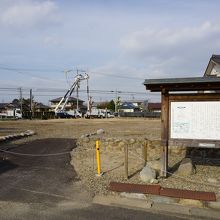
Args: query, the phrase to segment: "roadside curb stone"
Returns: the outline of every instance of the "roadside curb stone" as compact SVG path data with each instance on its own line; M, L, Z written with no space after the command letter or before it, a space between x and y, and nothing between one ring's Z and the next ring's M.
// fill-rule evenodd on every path
M129 193L124 192L120 193L121 198L122 197L125 197L131 199L137 199L146 200L147 198L145 194L137 193Z
M189 206L197 207L201 208L204 207L204 203L203 202L199 200L187 199L180 199L179 202L179 204Z
M204 219L210 219L210 217L213 219L220 219L220 211L218 210L213 209L205 207L195 207L187 205L180 204L175 202L173 204L171 200L168 203L169 198L168 197L164 200L162 200L162 196L156 196L159 198L154 197L154 199L150 199L152 198L146 196L147 200L141 199L143 198L138 199L138 196L135 195L135 193L131 193L133 195L126 195L130 193L123 194L125 197L121 197L122 192L120 195L115 194L114 196L110 195L105 196L97 195L93 198L93 203L102 205L113 206L123 207L133 209L141 209L147 211L154 211L152 212L158 211L162 212L179 214L187 216L206 218Z
M106 196L102 196L96 195L93 199L93 203L96 204L111 206L118 206L126 208L135 209L139 209L144 210L148 209L152 207L152 203L146 200L145 202L143 199L131 199L123 197L110 195Z
M150 195L149 198L149 199L155 203L163 203L170 204L174 204L179 202L179 199L178 198L174 198L163 196L154 195Z
M216 209L220 211L220 201L216 201L218 202L207 202L207 207L214 209ZM220 214L219 213L219 215L220 215Z
M191 209L190 210L190 214L193 216L205 217L207 219L220 219L220 212L215 210L211 210L210 212L210 209L205 208L201 209L203 208L193 208Z

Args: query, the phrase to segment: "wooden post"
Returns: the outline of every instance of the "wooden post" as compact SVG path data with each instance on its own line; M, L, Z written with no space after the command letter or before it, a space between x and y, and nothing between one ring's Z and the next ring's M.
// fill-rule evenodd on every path
M22 92L22 88L21 87L19 88L20 92L20 109L22 115L23 109L23 103Z
M144 166L146 166L147 160L147 149L149 140L147 140L145 141L142 151L143 149Z
M128 178L128 144L125 144L124 148L125 158L124 166L125 168L125 176L127 180Z
M169 130L169 94L167 90L163 89L162 88L161 97L162 102L161 115L161 127L162 125L161 132L161 138L162 152L161 159L162 164L161 169L161 176L163 177L167 177L168 159L168 148Z

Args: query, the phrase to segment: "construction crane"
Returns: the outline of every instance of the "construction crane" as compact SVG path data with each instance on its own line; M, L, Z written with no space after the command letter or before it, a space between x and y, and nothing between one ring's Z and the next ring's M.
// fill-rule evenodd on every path
M80 82L84 80L87 80L87 93L89 93L88 84L89 75L86 73L82 74L77 74L75 77L73 82L71 86L64 96L62 97L60 101L57 105L55 109L55 114L57 117L68 118L66 117L71 118L71 117L73 118L82 117L82 115L79 110L78 107L78 90L80 86ZM76 89L77 91L77 109L75 110L71 110L67 111L66 112L65 107L68 102L68 101L72 94ZM88 95L89 97L89 94Z

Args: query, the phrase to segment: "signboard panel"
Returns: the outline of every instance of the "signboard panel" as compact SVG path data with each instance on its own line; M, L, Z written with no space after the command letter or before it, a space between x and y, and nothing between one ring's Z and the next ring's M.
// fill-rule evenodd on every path
M220 140L220 101L200 101L174 102L174 101L170 103L170 139L183 139L204 140Z

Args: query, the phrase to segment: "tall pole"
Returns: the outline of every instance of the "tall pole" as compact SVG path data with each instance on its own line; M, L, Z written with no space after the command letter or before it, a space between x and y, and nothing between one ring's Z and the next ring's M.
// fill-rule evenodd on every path
M23 102L22 98L23 100L22 95L22 88L20 86L19 90L20 94L20 110L22 115L23 107Z
M79 87L79 81L77 84L77 88L75 89L77 89L76 93L77 99L77 104L76 102L77 106L77 112L79 108L79 102L78 98L79 100L79 95L78 91ZM78 68L77 70L77 76L78 74Z
M77 106L78 107L76 107L78 111L79 105L79 101L78 100L79 96L78 89L78 84L77 86L77 104L76 102Z
M87 101L88 99L87 108L88 112L90 109L90 97L89 90L89 86L88 77L87 80Z
M91 116L92 104L93 104L92 99L92 98L90 95L89 100L89 108L90 118Z
M32 103L33 105L32 100L32 89L30 89L30 120L32 120Z
M116 88L116 92L115 97L116 95L115 100L115 112L117 112L117 105L118 93Z

